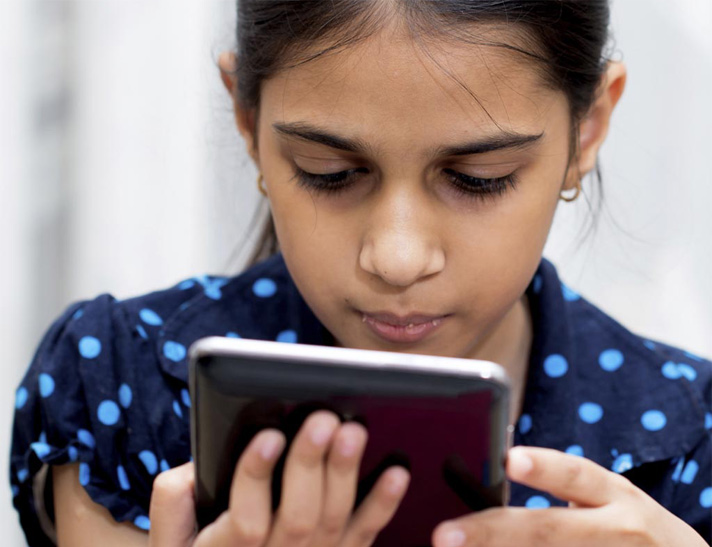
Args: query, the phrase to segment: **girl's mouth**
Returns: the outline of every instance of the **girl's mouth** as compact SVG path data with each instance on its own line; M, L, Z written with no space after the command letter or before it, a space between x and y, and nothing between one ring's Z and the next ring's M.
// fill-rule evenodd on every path
M362 313L362 322L368 326L377 336L391 343L413 343L421 341L442 325L447 316L442 315L438 316L421 314L410 314L406 316L399 316L388 313Z

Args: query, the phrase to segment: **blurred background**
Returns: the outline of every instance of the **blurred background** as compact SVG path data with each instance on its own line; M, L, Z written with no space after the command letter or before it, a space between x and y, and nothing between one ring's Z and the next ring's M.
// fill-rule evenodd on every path
M233 1L186 0L0 0L0 257L0 300L4 309L0 319L0 472L5 478L15 390L46 327L70 302L109 292L121 298L164 287L199 273L232 274L240 270L244 237L257 203L256 173L234 128L230 102L221 85L215 62L220 51L234 47L235 7ZM589 214L585 200L561 204L545 254L556 263L564 281L634 331L712 357L712 195L712 4L711 0L613 0L614 58L628 62L629 84L616 113L602 157L605 203L597 233L581 238ZM3 546L24 546L6 478L0 481L0 525Z

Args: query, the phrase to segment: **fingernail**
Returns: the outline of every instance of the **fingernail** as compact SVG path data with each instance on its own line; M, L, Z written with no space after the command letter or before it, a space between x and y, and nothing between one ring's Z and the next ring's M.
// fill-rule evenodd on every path
M357 444L353 439L341 439L339 447L339 451L342 455L346 457L351 456L356 452Z
M525 476L533 467L533 460L520 449L514 448L509 450L509 465L510 473L517 476Z
M466 537L465 533L461 530L457 528L452 528L441 534L440 533L440 538L443 538L438 541L438 547L460 547L465 544Z
M333 427L326 423L321 423L312 429L310 437L312 441L315 445L320 446L324 445L330 437L333 431Z
M279 436L272 434L266 434L262 440L261 445L259 449L260 454L263 459L269 461L275 458L279 452L281 448L281 439Z
M387 485L387 489L390 494L395 495L400 494L405 487L409 479L407 472L403 471L393 471L388 479Z

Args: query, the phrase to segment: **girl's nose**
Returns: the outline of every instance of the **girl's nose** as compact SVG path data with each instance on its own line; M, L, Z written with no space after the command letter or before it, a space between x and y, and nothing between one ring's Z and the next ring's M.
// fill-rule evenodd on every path
M372 212L365 232L359 257L359 264L362 269L379 277L391 286L407 287L422 279L442 271L445 264L445 254L436 231L432 229L437 220L430 217L424 205L415 203L411 196L393 196L383 200Z

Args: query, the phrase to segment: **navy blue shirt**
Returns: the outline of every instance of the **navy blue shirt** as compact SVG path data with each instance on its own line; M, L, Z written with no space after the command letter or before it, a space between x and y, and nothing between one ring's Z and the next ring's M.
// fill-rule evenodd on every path
M143 529L149 529L148 511L153 478L160 472L190 460L189 409L191 403L187 385L187 347L202 336L216 335L312 344L329 344L330 336L301 298L279 254L232 278L205 276L187 280L169 289L122 301L107 295L71 305L47 331L17 392L10 469L13 500L30 546L52 545L52 492L42 484L47 466L79 462L79 480L94 501L106 507L117 521L128 521ZM712 363L692 354L636 336L560 282L553 265L543 259L527 290L535 330L522 413L516 425L514 444L548 447L583 456L627 477L672 512L694 527L708 542L712 540ZM512 484L510 505L537 508L568 504L548 494Z

